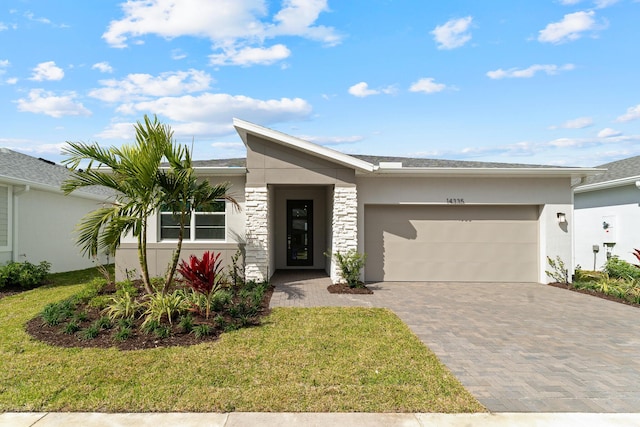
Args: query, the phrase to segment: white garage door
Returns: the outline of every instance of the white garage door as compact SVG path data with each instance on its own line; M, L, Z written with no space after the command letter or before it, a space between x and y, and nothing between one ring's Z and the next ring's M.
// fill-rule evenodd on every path
M538 282L538 206L418 206L396 205L366 205L365 210L365 251L367 255L365 277L367 281L455 281Z

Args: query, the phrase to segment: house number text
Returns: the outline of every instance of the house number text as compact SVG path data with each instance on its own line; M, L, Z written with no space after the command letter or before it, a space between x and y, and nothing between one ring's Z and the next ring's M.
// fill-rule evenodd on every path
M446 201L449 204L464 204L465 202L463 198L447 198Z

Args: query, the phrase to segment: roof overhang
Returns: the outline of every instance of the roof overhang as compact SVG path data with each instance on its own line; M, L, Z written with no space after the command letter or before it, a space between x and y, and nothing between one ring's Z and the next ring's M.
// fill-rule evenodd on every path
M566 168L544 167L536 167L490 168L440 167L404 167L400 168L376 168L375 175L382 176L400 176L404 177L417 176L470 177L516 177L539 178L583 178L600 174L605 172L605 169L591 168Z
M33 189L64 195L64 193L59 186L49 185L27 180L9 177L0 175L0 183L27 187ZM105 201L109 200L110 196L103 196L78 190L67 195L69 196L98 201Z
M634 185L640 189L640 175L618 179L606 181L597 183L581 185L574 188L574 193L580 193L612 188L630 185Z
M246 146L247 144L247 135L253 135L265 139L283 146L291 148L325 160L329 161L363 172L373 172L375 169L374 165L370 163L326 147L318 145L290 135L235 118L233 118L233 125Z

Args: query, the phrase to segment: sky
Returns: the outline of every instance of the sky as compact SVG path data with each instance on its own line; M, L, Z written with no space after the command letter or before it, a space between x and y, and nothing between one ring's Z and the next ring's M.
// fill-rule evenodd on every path
M234 117L268 127L345 153L568 166L594 166L640 154L640 24L640 0L275 0L131 0L127 1L3 0L0 9L0 146L58 162L64 160L61 150L68 141L96 142L105 147L134 142L134 124L148 114L171 126L176 141L193 147L194 159L245 157L246 151L231 122Z

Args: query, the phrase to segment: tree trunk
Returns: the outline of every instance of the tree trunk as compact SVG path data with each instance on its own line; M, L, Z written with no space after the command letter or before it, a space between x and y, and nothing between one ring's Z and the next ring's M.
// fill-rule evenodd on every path
M149 295L154 294L150 284L147 259L147 239L146 235L147 227L146 228L147 222L146 218L144 218L141 223L141 227L140 233L138 237L138 250L139 260L141 268L141 275L145 290Z
M180 226L179 230L177 246L173 253L171 265L168 271L165 281L164 286L162 291L163 295L166 294L175 274L180 257L181 249L183 241L183 235L185 223L185 214L186 213L182 212L180 218Z

